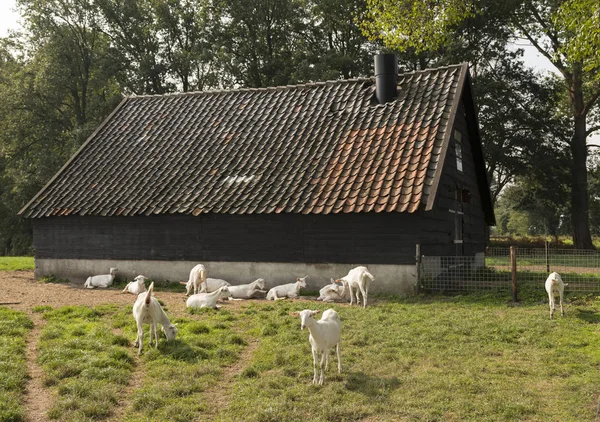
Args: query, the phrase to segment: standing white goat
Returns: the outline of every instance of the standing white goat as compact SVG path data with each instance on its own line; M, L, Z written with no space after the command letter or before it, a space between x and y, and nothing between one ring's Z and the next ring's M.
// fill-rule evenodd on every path
M116 268L110 268L109 273L110 274L91 276L87 278L85 284L84 282L84 287L88 288L92 288L97 287L106 288L112 285L115 278L116 272L119 270Z
M218 309L217 300L231 296L228 286L223 286L213 292L209 293L202 293L191 295L187 300L186 305L187 307L200 308L208 307L211 308Z
M555 295L558 293L560 299L560 303L561 315L564 316L563 301L564 286L568 285L568 283L563 283L560 274L552 272L548 277L545 283L545 289L549 296L550 316L551 320L554 314L555 308Z
M321 385L324 383L324 372L327 371L329 364L329 350L336 345L338 364L338 372L342 373L341 356L341 322L337 313L332 309L328 309L323 314L321 319L317 321L312 317L321 311L315 310L304 310L300 312L292 312L291 315L300 316L301 320L301 329L308 328L310 333L309 340L312 347L313 363L314 375L313 380L313 384L317 383ZM317 364L320 353L322 355L320 365L320 377L318 378Z
M306 288L306 282L307 276L301 278L297 278L296 282L277 286L274 287L269 290L266 296L267 300L275 300L282 299L286 297L291 298L298 298L299 294L301 288Z
M242 285L233 286L229 286L229 290L232 298L239 299L249 299L253 297L257 293L265 294L265 284L264 279L260 278L251 283Z
M146 278L142 275L138 275L135 279L127 284L123 290L122 293L127 293L127 292L138 295L141 293L146 291L145 282Z
M190 272L189 278L187 283L181 282L179 284L185 284L186 288L186 295L190 295L193 290L194 294L199 293L201 285L206 282L207 276L207 272L205 268L202 264L199 264L192 268Z
M375 280L374 276L369 272L367 268L363 266L359 266L350 270L348 274L340 279L335 281L340 282L347 281L350 292L350 304L353 305L353 292L352 288L356 286L356 295L357 305L360 305L359 290L363 297L363 308L366 308L367 304L369 286L370 282Z
M344 279L341 285L336 282L332 277L331 279L331 283L322 288L319 292L320 294L317 300L321 300L324 302L329 302L346 301L346 298L348 290L348 284Z
M161 324L162 329L168 340L173 340L177 334L176 324L172 324L156 298L152 297L154 283L151 283L147 292L139 294L137 299L133 307L133 314L137 324L137 336L134 346L139 347L138 354L141 354L143 345L143 323L150 324L150 345L151 347L154 339L156 343L155 347L158 348L158 344L157 323Z

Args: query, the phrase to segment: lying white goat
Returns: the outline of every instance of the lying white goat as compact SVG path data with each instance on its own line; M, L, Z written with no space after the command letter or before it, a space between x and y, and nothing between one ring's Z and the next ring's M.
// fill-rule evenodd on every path
M564 316L563 301L564 286L568 285L568 283L563 283L560 274L552 272L548 277L545 283L545 289L549 296L550 316L551 320L554 314L555 308L555 295L558 294L559 295L560 303L561 315Z
M336 346L337 357L338 361L338 372L342 373L341 356L341 322L337 313L332 309L328 309L323 314L321 319L317 321L312 317L321 311L315 310L304 310L300 312L292 312L291 315L300 316L301 320L301 329L307 328L310 332L309 340L312 348L314 375L313 380L313 384L317 383L321 385L324 383L324 372L327 371L329 364L329 351L332 347ZM320 365L320 376L318 379L317 364L319 354L322 354Z
M307 275L303 278L297 278L297 282L276 286L269 290L266 296L267 300L275 300L282 299L286 297L291 298L298 298L299 294L301 288L306 288L306 283Z
M340 282L347 281L350 292L350 304L353 305L353 287L357 288L356 295L357 304L360 305L359 294L359 289L363 299L363 309L367 306L368 291L370 282L376 278L369 272L367 268L363 266L360 266L350 270L348 274L340 279L335 281Z
M228 286L232 298L239 299L248 299L253 298L256 293L265 294L265 284L264 279L260 278L251 283L242 285L232 286Z
M92 288L97 287L106 288L112 285L115 278L116 272L119 270L116 268L110 268L109 273L110 274L92 276L88 277L85 283L84 282L84 287L88 288Z
M218 309L217 300L231 296L228 286L223 286L213 292L209 293L202 293L191 295L188 299L186 303L186 307L201 308L207 307L211 308Z
M122 293L127 293L127 292L138 295L141 293L146 291L145 282L146 278L142 275L138 275L135 279L127 284L123 290Z
M173 340L177 334L177 330L176 325L170 323L169 319L157 300L152 295L154 283L151 283L147 292L139 294L137 299L133 307L133 314L137 324L137 336L134 346L139 348L137 353L141 354L143 345L143 323L150 324L150 346L152 346L153 338L156 342L155 347L158 348L158 344L157 323L161 324L162 329L168 340Z
M189 278L187 283L181 282L180 283L186 285L186 295L190 295L193 291L195 294L199 293L201 285L206 281L207 276L207 272L205 268L202 264L199 264L192 268L190 272Z
M215 291L222 287L229 287L231 284L223 279L207 278L204 283L202 283L199 293L210 293Z
M340 285L331 277L331 283L322 288L319 292L320 294L317 300L321 300L324 302L330 302L347 301L348 284L344 279Z

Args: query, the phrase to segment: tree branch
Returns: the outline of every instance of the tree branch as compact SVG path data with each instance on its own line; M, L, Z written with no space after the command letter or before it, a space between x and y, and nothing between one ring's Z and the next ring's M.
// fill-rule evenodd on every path
M600 125L596 125L598 126L594 126L588 129L585 134L586 137L590 135L594 132L600 130ZM594 146L596 146L595 144Z
M592 95L585 105L583 111L583 115L586 116L587 114L595 104L598 99L599 97L600 99L600 88L598 88Z
M555 66L561 73L566 79L571 79L572 77L570 73L566 69L560 60L556 60L544 49L540 45L529 33L520 23L516 23L516 25L521 32L535 48Z

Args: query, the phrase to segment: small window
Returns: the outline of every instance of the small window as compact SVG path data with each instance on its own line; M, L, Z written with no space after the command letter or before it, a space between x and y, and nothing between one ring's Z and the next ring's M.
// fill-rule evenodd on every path
M457 166L457 170L461 172L463 172L463 165L462 144L462 136L460 132L456 130L454 131L455 147Z

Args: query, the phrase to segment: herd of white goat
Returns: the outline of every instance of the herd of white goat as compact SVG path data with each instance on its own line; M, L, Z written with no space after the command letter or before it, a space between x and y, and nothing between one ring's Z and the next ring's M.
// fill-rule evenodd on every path
M206 307L218 309L217 302L222 299L239 300L259 298L274 300L299 297L300 289L305 288L307 276L295 279L297 282L275 286L266 292L264 279L260 278L248 284L233 286L225 280L207 277L207 271L203 264L198 264L191 270L188 282L180 282L185 285L188 298L186 304L187 308L202 308ZM314 374L313 383L324 384L324 373L329 367L329 350L335 346L338 362L338 372L342 372L341 357L341 321L336 311L331 308L323 312L321 319L315 321L314 316L321 311L305 309L299 312L292 312L291 315L300 317L302 331L306 328L310 331L309 339L312 349ZM133 313L137 326L137 334L135 345L141 355L143 343L143 324L150 324L150 347L154 343L158 347L157 324L160 324L168 341L174 339L177 334L176 324L172 324L157 300L152 295L154 283L146 290L145 283L146 277L138 275L134 280L128 283L122 292L139 295L133 307ZM331 279L331 283L322 288L317 299L326 302L346 302L349 298L351 306L356 301L357 305L367 306L369 285L375 279L365 266L360 266L350 270L347 275L337 280ZM545 288L549 298L550 318L554 318L555 298L558 295L561 313L564 317L563 301L564 289L567 284L562 281L560 274L553 272L548 277L545 283ZM110 287L114 281L117 269L110 268L109 274L88 277L84 285L85 288Z
M307 287L306 281L307 277L297 278L296 282L275 286L266 292L264 279L260 278L248 284L233 286L225 280L207 277L208 273L204 265L198 264L190 272L188 282L181 282L185 287L188 298L186 304L188 308L218 308L217 302L224 299L237 300L264 298L268 300L292 299L300 297L300 290ZM321 311L307 309L300 312L292 312L291 315L300 317L302 331L306 328L310 331L309 340L312 347L314 374L313 383L324 384L324 374L329 364L329 349L336 347L338 363L338 372L342 372L341 357L341 321L336 311L332 309L325 310L318 321L313 317ZM127 284L122 292L136 294L137 298L133 307L133 313L137 326L135 345L141 355L143 346L143 324L150 324L150 346L158 347L158 336L157 325L160 324L167 340L173 340L177 334L176 324L172 324L157 299L152 296L154 285L153 281L147 290L145 285L146 277L139 274L135 279ZM356 301L357 305L367 306L369 286L375 278L363 265L350 270L347 275L337 280L331 279L331 283L322 288L317 299L326 302L345 302L349 300L351 305ZM113 284L118 268L110 268L109 274L88 277L84 285L85 288L109 287Z

